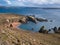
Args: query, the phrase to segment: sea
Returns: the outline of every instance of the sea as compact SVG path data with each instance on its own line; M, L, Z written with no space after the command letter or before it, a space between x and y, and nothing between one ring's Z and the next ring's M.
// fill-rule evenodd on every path
M35 17L39 18L48 19L48 22L39 22L36 24L32 22L31 22L24 24L20 25L19 28L26 30L33 31L34 32L38 32L41 27L41 26L45 26L45 30L46 28L47 30L52 28L55 27L60 27L60 9L53 9L47 8L49 9L45 8L35 7L0 7L0 13L11 13L16 14L27 15L25 16L29 15L27 16L31 15L35 15ZM52 29L51 34L53 31ZM51 21L50 22L50 20L51 20ZM32 30L33 29L35 30Z

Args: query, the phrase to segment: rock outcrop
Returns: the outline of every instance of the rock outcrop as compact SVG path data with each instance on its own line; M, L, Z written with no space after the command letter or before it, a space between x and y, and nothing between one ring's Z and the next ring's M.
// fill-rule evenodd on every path
M21 20L20 18L18 22L23 23L27 23L28 22L27 17L23 17Z
M31 16L27 16L27 20L33 22L33 23L37 23L37 21L35 17Z
M55 27L54 26L53 30L55 33L60 34L60 26L59 28Z
M37 21L44 22L48 22L48 20L46 19L41 18L37 18L36 17Z
M50 30L43 29L46 27L42 26L39 31L39 33L49 34L47 33L52 30L48 29Z
M38 21L41 22L48 22L48 20L46 19L41 18L37 18L34 16L27 16L27 20L33 22L33 23L37 23Z

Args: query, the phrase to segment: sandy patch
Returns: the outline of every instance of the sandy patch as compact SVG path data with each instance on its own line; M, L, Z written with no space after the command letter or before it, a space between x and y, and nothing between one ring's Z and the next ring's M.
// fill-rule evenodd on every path
M22 24L19 22L14 22L12 23L11 23L14 29L15 28L16 28L20 25Z

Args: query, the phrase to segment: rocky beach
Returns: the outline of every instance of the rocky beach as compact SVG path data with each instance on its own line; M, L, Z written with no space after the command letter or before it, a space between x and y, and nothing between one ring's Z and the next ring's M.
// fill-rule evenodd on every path
M16 27L22 24L28 23L28 21L33 21L31 22L37 23L37 22L36 18L35 18L31 16L26 17L28 16L24 16L16 14L9 14L3 13L1 14L0 15L0 45L60 45L60 34L55 33L53 34L47 34L43 33L35 32L24 30L20 28L19 29ZM44 19L44 20L41 21L48 21ZM41 20L39 19L38 19L39 21ZM41 29L42 29L42 28L41 27Z

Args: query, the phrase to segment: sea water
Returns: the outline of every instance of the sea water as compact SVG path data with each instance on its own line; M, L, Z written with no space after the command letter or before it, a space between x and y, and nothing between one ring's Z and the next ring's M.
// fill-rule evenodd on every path
M46 29L50 29L56 26L57 27L59 27L60 25L60 9L44 9L37 7L1 7L0 9L0 13L12 13L16 14L29 15L35 15L35 17L40 18L45 18L49 20L52 20L52 22L48 21L49 22L39 22L36 24L32 22L28 22L30 23L20 25L19 28L21 28L27 30L34 31L35 32L39 31L39 30L41 26L45 26ZM33 27L34 30L32 30Z

